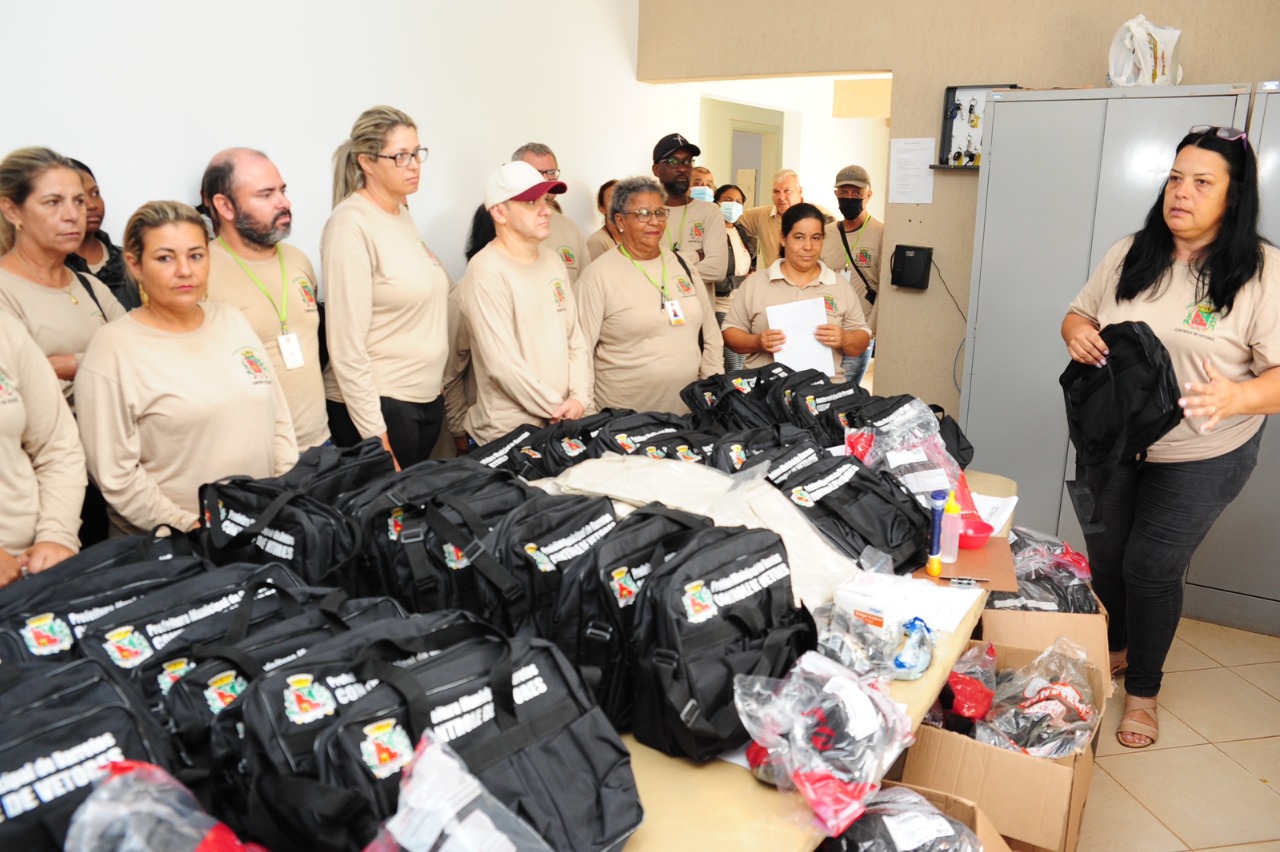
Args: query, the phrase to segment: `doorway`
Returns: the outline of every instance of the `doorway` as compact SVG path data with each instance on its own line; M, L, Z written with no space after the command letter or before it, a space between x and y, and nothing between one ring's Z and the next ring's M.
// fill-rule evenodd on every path
M785 112L703 96L701 106L701 148L700 163L710 169L718 185L733 183L743 190L747 208L769 202L768 180L781 166Z

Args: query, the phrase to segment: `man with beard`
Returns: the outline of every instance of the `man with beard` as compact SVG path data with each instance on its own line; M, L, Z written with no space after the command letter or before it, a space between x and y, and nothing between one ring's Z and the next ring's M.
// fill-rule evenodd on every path
M319 351L320 317L316 299L316 277L310 262L299 249L282 243L291 231L291 205L285 193L286 186L276 166L262 152L237 147L217 153L208 165L202 179L201 194L217 238L210 245L209 299L239 307L264 345L289 404L300 452L327 442L329 435Z
M863 311L874 337L878 316L877 298L879 289L880 257L883 235L883 223L871 216L865 205L873 194L869 174L861 166L851 165L839 170L835 180L835 192L843 221L826 225L821 261L848 279L861 300ZM860 356L845 356L842 367L847 381L860 382L873 352L874 341Z
M570 284L575 287L580 274L590 260L585 238L578 226L563 213L553 199L549 199L551 203L550 233L546 240L546 246L561 258L567 269ZM522 161L528 163L548 181L560 181L560 173L557 158L552 150L543 143L529 142L516 149L511 158L511 162Z
M653 173L666 191L665 205L669 210L662 245L680 256L707 284L711 302L715 301L714 282L724 279L728 268L729 245L723 222L723 216L717 204L691 198L689 194L694 158L700 154L700 148L676 132L661 138L653 149Z

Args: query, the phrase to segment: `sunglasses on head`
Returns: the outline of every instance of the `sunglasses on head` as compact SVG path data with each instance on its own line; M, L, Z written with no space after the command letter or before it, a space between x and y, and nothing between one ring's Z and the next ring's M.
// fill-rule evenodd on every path
M1221 127L1205 124L1192 126L1188 132L1192 134L1206 134L1212 131L1217 137L1227 141L1232 141L1241 140L1246 147L1248 143L1246 131L1232 127Z

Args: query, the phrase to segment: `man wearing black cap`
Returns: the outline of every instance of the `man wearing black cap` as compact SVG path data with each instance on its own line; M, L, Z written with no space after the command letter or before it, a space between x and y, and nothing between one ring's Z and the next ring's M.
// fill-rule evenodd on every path
M551 227L550 195L565 192L565 183L545 179L538 169L523 160L497 167L488 179L484 203L493 219L497 237L471 259L458 289L461 320L445 373L447 421L461 455L472 443L484 444L525 423L542 424L581 417L590 402L591 363L578 322L574 297L561 254L546 243ZM466 394L458 389L465 382Z
M862 302L863 311L874 336L878 317L877 299L879 287L880 257L883 235L883 223L871 216L865 205L873 194L869 174L862 166L851 165L839 170L835 180L835 192L843 221L830 224L825 229L821 259L824 264L843 275L850 281ZM861 382L873 350L869 347L862 355L845 357L842 368L848 381Z
M722 280L727 273L729 247L721 211L716 204L690 198L689 193L694 158L700 154L700 148L676 132L663 137L654 147L652 172L665 188L667 196L665 203L669 211L663 243L668 248L682 256L708 285L711 299L714 303L714 282Z

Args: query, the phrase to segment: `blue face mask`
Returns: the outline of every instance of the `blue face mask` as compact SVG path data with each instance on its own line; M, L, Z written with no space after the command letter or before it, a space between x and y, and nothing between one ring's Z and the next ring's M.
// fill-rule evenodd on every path
M699 186L690 188L690 194L693 199L701 201L712 202L714 199L714 191L711 187Z
M743 213L744 209L743 204L735 201L723 201L720 205L724 219L730 223L735 223Z

